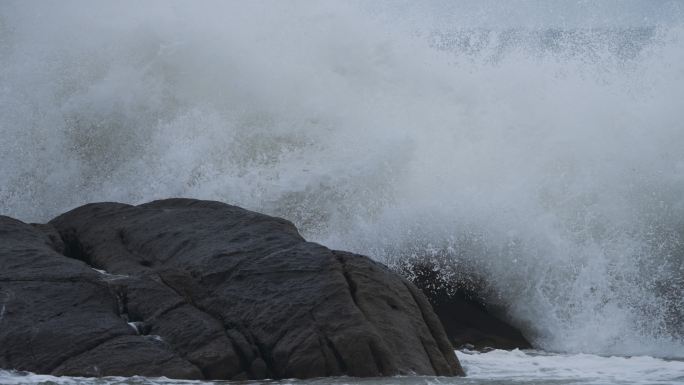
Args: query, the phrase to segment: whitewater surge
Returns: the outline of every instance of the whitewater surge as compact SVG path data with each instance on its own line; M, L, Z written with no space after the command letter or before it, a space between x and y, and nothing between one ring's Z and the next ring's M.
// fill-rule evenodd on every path
M564 355L532 351L509 351L495 350L487 353L464 351L456 352L467 373L467 377L426 377L404 376L385 378L360 378L340 377L299 380L294 379L274 381L243 381L239 384L308 385L447 385L504 385L514 383L524 384L595 385L641 384L646 385L671 385L684 381L684 362L664 360L650 357L606 357L586 354ZM63 377L0 370L0 382L6 385L28 385L47 384L70 385L90 385L94 384L109 385L179 385L233 384L237 382L221 381L196 381L138 377L115 377L93 378Z
M95 5L86 1L40 3L2 1L0 13L0 214L38 222L86 202L109 200L136 203L174 195L219 200L293 220L309 240L365 254L395 266L408 258L432 258L450 274L475 274L486 283L489 300L498 303L539 349L563 352L684 357L684 46L684 23L646 20L640 24L520 25L497 29L487 25L460 25L443 16L438 24L423 16L405 17L400 7L369 7L355 3L255 2L243 3L121 2Z

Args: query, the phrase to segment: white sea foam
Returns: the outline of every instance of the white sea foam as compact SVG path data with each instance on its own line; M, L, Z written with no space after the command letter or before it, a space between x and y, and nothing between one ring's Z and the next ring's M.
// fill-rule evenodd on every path
M558 351L683 357L684 281L684 109L684 31L676 5L667 11L668 23L623 15L632 3L652 15L659 6L646 2L616 2L595 19L574 15L584 22L567 26L550 15L547 23L526 23L511 15L536 14L541 21L552 13L540 3L527 3L545 12L501 12L492 1L447 9L383 4L371 7L339 2L204 2L200 4L166 1L93 3L89 1L32 2L1 1L0 16L0 213L38 222L85 202L109 200L138 203L161 197L182 196L216 199L292 219L310 240L367 254L390 263L411 256L444 258L458 270L472 269L489 282L491 300L505 305L510 316L540 348ZM498 30L476 18L490 12L509 17L506 30ZM461 30L458 20L473 22Z
M456 352L467 373L466 378L424 377L357 378L339 377L303 380L261 381L238 382L242 384L257 384L268 383L272 384L311 385L343 384L356 385L503 385L507 384L610 385L632 384L669 385L681 383L684 379L684 361L670 361L649 357L605 357L587 354L563 355L532 351L504 351L496 350L487 353L465 352ZM174 380L163 378L129 377L82 378L72 377L58 377L0 370L0 383L7 385L21 385L50 384L69 385L74 384L93 385L97 384L106 385L124 384L131 385L161 385L182 384L191 385L229 383L222 381L211 382Z
M669 361L646 356L624 357L606 357L587 354L568 355L529 351L525 352L517 350L511 351L495 350L487 353L467 352L458 352L458 356L467 373L468 378L472 380L505 380L511 382L522 383L543 381L547 383L608 384L675 384L684 382L684 361Z

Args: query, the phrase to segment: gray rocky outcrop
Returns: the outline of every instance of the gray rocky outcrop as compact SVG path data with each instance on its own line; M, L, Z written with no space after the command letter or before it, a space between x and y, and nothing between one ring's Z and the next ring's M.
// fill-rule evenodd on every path
M182 199L169 199L136 206L114 203L88 204L64 214L44 225L29 225L7 217L0 217L0 368L75 376L138 375L193 379L230 379L303 378L340 375L361 376L385 376L403 374L459 376L463 373L442 326L423 294L414 285L367 257L330 249L304 240L290 222L217 202Z

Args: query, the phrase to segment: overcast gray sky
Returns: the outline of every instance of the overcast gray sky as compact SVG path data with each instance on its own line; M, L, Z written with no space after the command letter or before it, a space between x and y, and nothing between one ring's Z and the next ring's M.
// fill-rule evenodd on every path
M684 24L684 0L453 0L413 1L397 0L384 2L382 8L402 17L415 18L417 22L427 22L437 27L480 27L495 28L518 27L583 27L640 26L670 24Z

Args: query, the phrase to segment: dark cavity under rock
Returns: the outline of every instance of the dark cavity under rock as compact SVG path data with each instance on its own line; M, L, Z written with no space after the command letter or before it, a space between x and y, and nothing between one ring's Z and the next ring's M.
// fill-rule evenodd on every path
M493 349L532 349L531 345L518 329L499 318L472 285L462 285L457 282L452 282L441 274L440 270L434 263L427 261L414 260L404 265L401 273L409 277L416 286L421 289L431 304L435 313L441 321L451 343L458 348L464 347L481 350Z
M88 204L53 219L49 225L29 225L7 217L0 217L0 368L79 376L141 375L193 379L232 379L301 378L342 375L361 376L385 376L401 374L454 375L464 374L440 323L423 294L409 282L370 259L305 241L290 222L217 202L182 199L169 199L136 206L114 203Z

